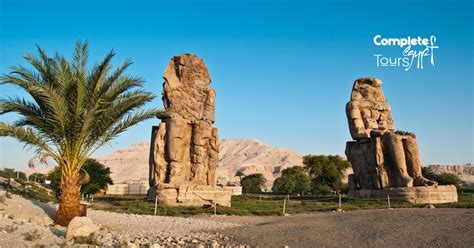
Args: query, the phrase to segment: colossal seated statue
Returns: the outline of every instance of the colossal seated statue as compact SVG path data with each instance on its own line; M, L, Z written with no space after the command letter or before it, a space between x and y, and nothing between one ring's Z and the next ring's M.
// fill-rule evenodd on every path
M167 114L161 117L161 124L153 127L151 140L149 176L150 190L148 196L150 200L157 198L161 204L195 206L213 204L230 207L231 189L216 186L216 169L218 162L218 134L217 129L213 127L215 104L215 91L210 85L211 81L208 70L203 60L192 54L182 54L172 58L163 75L164 80L162 95L163 104Z
M355 81L352 89L351 98L346 107L346 113L349 125L350 133L354 141L347 142L345 152L348 159L352 164L354 175L350 177L350 183L352 188L375 189L436 185L436 182L428 180L422 176L421 162L415 135L411 133L400 131L395 131L395 126L391 114L391 110L390 106L386 100L381 87L382 81L376 78L360 78Z

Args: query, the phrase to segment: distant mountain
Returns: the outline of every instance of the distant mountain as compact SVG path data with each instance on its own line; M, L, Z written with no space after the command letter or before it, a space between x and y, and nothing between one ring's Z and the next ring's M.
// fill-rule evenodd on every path
M238 182L239 178L234 176L236 172L240 170L247 175L255 173L262 173L268 180L267 186L271 188L274 178L285 168L297 165L302 166L302 155L288 149L270 147L255 139L222 139L220 143L219 162L217 170L218 183L226 186L227 182L234 183ZM106 166L111 168L112 174L111 176L116 183L121 183L129 181L148 181L148 175L149 143L142 142L123 149L118 150L109 155L95 158Z
M472 164L466 164L464 165L428 165L428 166L433 172L438 174L443 173L449 173L453 174L458 175L460 179L468 183L469 184L474 184L474 165Z
M283 169L294 166L302 166L302 159L303 155L291 150L269 146L255 139L224 139L220 141L219 163L217 169L217 180L219 184L224 185L238 183L239 178L234 176L237 171L241 171L247 175L255 173L261 173L266 177L267 181L266 188L271 189L274 179L279 176ZM118 150L106 156L96 157L97 160L106 166L111 168L112 173L111 176L115 183L125 183L131 181L141 181L148 182L148 177L149 143L145 142L141 142L126 148ZM456 174L463 180L474 185L474 165L470 164L464 165L428 165L436 173L442 173L444 172ZM36 171L46 173L53 167L50 165L46 167L42 166L36 166L36 169L27 169L27 175ZM351 169L348 169L345 174L353 173Z
M271 147L255 139L224 139L220 142L219 165L217 171L218 183L225 185L229 182L234 183L238 182L239 178L234 176L237 171L242 171L246 176L254 173L262 173L267 180L266 188L270 190L274 180L281 172L285 168L296 166L302 166L302 159L303 155L287 149Z
M111 169L111 177L115 183L123 183L131 181L148 181L149 159L149 154L150 144L146 142L141 142L125 148L116 151L106 156L96 157L95 159Z

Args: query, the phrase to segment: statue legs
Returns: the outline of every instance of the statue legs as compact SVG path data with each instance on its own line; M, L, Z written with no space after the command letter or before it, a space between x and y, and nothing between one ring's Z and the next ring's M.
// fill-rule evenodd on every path
M409 176L404 147L403 144L403 136L391 132L386 134L382 138L383 145L384 149L389 156L391 163L394 167L389 169L396 175L392 179L393 183L390 185L397 187L413 187L413 179Z
M190 142L187 138L187 133L190 133L191 129L185 120L175 118L170 120L167 126L167 134L168 138L167 155L169 159L169 169L170 173L169 178L169 183L174 184L180 184L184 182L187 176L185 173L187 168L185 168L186 164L186 160L189 160L189 154L186 158L186 153L189 153Z
M391 133L393 132L384 135L382 139L384 148L391 161L392 168L390 168L394 173L396 175L391 186L398 187L426 186L437 185L437 183L427 179L422 176L422 168L420 156L416 142L416 138L408 134Z
M410 135L404 135L403 142L407 164L408 172L410 176L414 179L414 186L426 186L437 185L437 182L426 179L422 174L422 166L419 152L416 140L416 138Z

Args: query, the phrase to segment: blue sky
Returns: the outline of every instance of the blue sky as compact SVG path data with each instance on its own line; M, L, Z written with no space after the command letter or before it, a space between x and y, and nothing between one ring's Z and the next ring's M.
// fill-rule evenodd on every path
M0 0L0 73L7 73L9 65L24 64L21 56L28 52L35 52L35 43L52 53L57 52L70 56L76 40L89 41L91 65L112 48L118 53L114 61L116 65L130 57L136 62L127 73L142 76L146 81L145 88L161 96L162 72L173 55L191 52L203 58L209 68L217 94L216 123L221 138L256 138L270 145L288 148L304 154L344 154L345 142L351 140L344 111L354 79L372 75L382 79L385 94L392 107L396 128L416 133L423 163L455 164L473 162L474 150L473 111L473 1L365 1L354 3L347 1L89 1L20 1ZM392 47L376 47L371 40L377 33L385 37L429 36L434 34L437 38L434 67L425 62L425 68L405 71L401 68L376 66L374 54L401 55L401 49ZM0 138L0 166L24 168L32 153L24 150L22 145L10 138ZM133 128L96 153L102 155L138 142L149 140L151 126L157 124L159 120L150 120ZM0 89L2 97L24 95L18 88L2 85ZM13 121L15 115L0 115L0 121ZM149 106L163 106L158 96Z

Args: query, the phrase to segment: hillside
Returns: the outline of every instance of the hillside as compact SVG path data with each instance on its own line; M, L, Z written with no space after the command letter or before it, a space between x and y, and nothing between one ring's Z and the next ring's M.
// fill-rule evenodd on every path
M434 172L438 174L443 173L449 173L453 174L458 175L460 179L470 184L474 184L474 165L472 164L467 164L463 165L429 165L430 169Z
M301 166L303 155L287 149L272 147L265 144L255 139L222 139L220 143L219 164L217 170L218 183L224 185L231 183L237 183L239 178L234 176L237 171L241 171L247 175L255 173L262 173L267 179L267 189L270 189L274 179L278 176L283 169L293 166ZM106 156L96 157L98 161L111 168L112 173L112 177L115 183L124 183L130 181L142 181L147 182L148 176L149 143L141 142L126 148L118 150ZM464 165L429 165L435 173L442 173L444 172L456 174L463 180L469 183L474 183L474 165L470 164ZM50 165L46 167L42 166L36 166L36 170L28 169L27 173L29 174L35 171L39 171L43 173L47 172L52 166ZM346 174L350 173L352 169L349 169Z
M275 176L279 174L282 169L296 165L302 165L302 155L286 149L270 147L255 139L225 139L220 142L219 164L217 169L218 179L218 183L225 185L229 182L237 182L238 178L234 176L236 171L240 170L246 174L261 173L268 179L268 186L271 186ZM130 181L146 181L148 178L149 142L142 142L123 149L118 150L107 156L97 157L96 159L111 169L114 182L119 183Z

